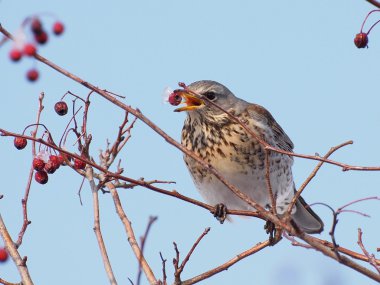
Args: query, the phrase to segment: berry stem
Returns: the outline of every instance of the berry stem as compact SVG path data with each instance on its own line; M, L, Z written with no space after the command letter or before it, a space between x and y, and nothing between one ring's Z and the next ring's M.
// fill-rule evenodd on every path
M375 26L380 22L380 20L379 20L375 22L370 28L367 33L368 36L370 32L374 27Z
M368 18L372 13L376 12L380 12L380 9L375 9L377 10L373 10L368 13L362 24L360 32L362 33L363 31L364 26ZM371 28L370 31L372 28L371 26ZM368 32L367 35L369 32L368 30Z

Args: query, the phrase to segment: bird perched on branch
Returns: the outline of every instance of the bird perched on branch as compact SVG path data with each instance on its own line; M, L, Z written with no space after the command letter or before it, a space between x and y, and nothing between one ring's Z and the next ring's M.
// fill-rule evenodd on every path
M187 115L182 132L182 145L195 153L206 162L210 164L228 181L260 205L270 210L272 204L266 176L266 158L264 146L260 142L260 138L272 147L290 152L293 150L293 143L268 111L261 106L247 102L237 97L226 87L215 81L204 80L195 82L182 89L175 90L184 100L187 105L174 110L178 112L187 111ZM185 154L184 159L196 186L200 193L207 202L216 205L222 205L232 210L256 210L236 195L211 173L190 157ZM268 158L269 163L270 183L275 201L277 213L281 215L285 213L294 196L295 190L292 172L293 157L270 150ZM292 218L299 228L307 233L320 233L323 229L323 223L307 204L300 196L292 210ZM256 137L246 131L241 124L228 115L225 111L239 119L254 133ZM225 216L221 215L220 220L224 221Z

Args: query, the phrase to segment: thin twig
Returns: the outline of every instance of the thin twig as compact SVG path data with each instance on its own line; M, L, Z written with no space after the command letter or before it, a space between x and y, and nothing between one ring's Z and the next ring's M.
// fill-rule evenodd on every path
M294 196L289 206L287 211L287 215L290 215L293 208L296 202L306 187L315 176L320 169L324 163L324 161L320 161L316 167L314 169L309 176L303 183L297 191ZM330 149L323 158L326 159L336 151L341 148L350 144L352 144L352 141L348 141L331 148Z
M184 269L186 265L189 260L195 249L199 244L202 239L203 239L205 235L207 235L210 230L210 228L206 228L204 231L198 238L184 259L179 267L177 266L176 270L174 274L176 282L180 281L180 276ZM179 252L177 247L175 243L174 243L177 255L176 260L177 265L178 265L179 259Z
M167 285L167 281L166 266L166 262L167 260L163 258L161 251L160 254L159 252L162 263L162 270L163 278L162 285Z
M377 265L375 256L373 255L375 254L370 254L366 249L364 245L362 240L362 236L363 234L361 229L359 227L358 230L358 240L357 242L359 246L364 254L368 259L368 261L377 271L380 275L380 266L378 265Z
M27 206L30 190L33 177L34 171L33 165L31 165L29 172L27 183L25 190L24 196L21 202L22 202L23 218L23 223L18 235L18 238L16 242L16 247L18 248L22 244L23 238L28 226L31 222L30 220L29 222L28 215ZM37 115L36 119L35 128L31 133L32 138L36 138L38 131L38 126L39 128L41 114L44 108L43 104L44 94L42 91L39 96L38 105ZM32 154L34 158L36 155L36 142L32 140Z
M126 233L128 237L128 241L138 261L140 261L141 267L145 274L150 284L156 284L157 280L152 270L144 257L140 247L139 247L135 237L134 231L130 221L125 213L121 204L119 196L116 189L112 183L108 182L106 185L110 192L112 196L115 206L116 211L121 221L124 226Z
M237 255L233 258L219 266L210 270L199 275L184 281L182 281L181 285L191 285L211 277L212 276L230 268L230 267L238 262L243 259L249 256L258 252L267 247L271 244L269 240L267 240L267 241L259 243L253 247L248 250L241 253Z
M152 225L158 218L157 216L150 216L149 219L148 224L145 231L144 235L141 237L140 238L140 244L141 252L144 253L144 250L147 238ZM137 276L136 285L140 285L142 270L141 266L141 262L139 259L138 268L138 272Z
M22 285L22 283L12 283L5 280L1 278L0 279L0 284L7 285Z
M94 222L94 227L93 229L95 233L100 251L105 269L107 275L109 280L110 284L117 285L117 282L113 272L111 264L108 256L107 251L102 235L100 223L99 203L98 194L98 190L95 183L93 179L93 171L91 167L86 167L86 175L90 185L92 193L93 200Z
M16 246L9 234L9 233L5 225L2 217L0 213L0 234L4 242L5 248L13 260L18 270L21 277L22 283L24 285L33 285L33 282L30 276L26 263L26 258L21 258Z

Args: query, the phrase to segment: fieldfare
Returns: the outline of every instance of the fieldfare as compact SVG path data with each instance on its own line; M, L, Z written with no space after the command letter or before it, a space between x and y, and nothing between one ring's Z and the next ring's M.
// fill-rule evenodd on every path
M223 111L224 109L241 120L258 136L266 141L269 145L289 152L293 151L293 143L269 112L260 105L249 103L237 97L226 87L215 81L204 80L195 82L182 89L176 90L185 100L186 106L176 109L175 111L187 111L187 115L182 132L182 145L210 164L228 181L263 207L270 209L271 201L267 187L265 161L265 151L262 145L239 124ZM200 193L207 202L214 205L223 204L229 209L240 210L256 210L238 197L215 177L191 158L184 154L184 159L195 184ZM280 215L285 213L295 193L292 171L293 157L272 151L269 153L270 179L273 194L276 200L276 210ZM301 196L297 201L292 213L292 218L301 230L307 233L320 233L323 229L323 223ZM221 110L202 98L206 98L223 109Z

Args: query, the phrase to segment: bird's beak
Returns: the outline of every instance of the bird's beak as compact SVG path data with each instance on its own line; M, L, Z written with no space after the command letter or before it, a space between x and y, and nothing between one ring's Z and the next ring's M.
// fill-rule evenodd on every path
M186 106L175 109L174 112L191 111L199 108L205 105L204 101L197 97L193 94L185 90L176 90L177 94L181 96L184 100L184 102L182 103L186 104Z

